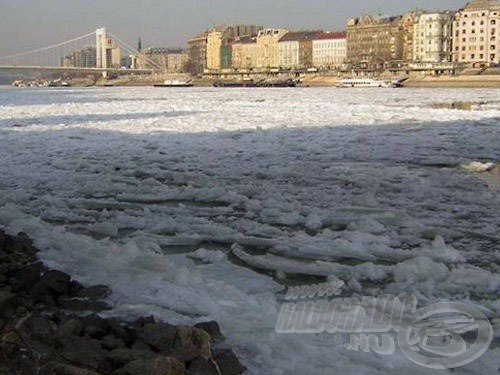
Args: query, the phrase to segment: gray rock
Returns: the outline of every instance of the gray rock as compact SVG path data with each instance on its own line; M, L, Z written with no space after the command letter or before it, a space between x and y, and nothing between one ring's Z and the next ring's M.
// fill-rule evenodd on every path
M142 359L131 362L121 369L114 372L113 375L186 375L184 364L173 358L169 357L157 357L152 359Z
M4 247L6 240L6 235L4 231L2 230L0 230L0 250L3 249L4 249Z
M29 336L34 339L45 343L51 345L55 342L54 337L54 331L53 324L47 317L36 315L31 317L25 322L25 326L28 331Z
M246 369L239 361L237 357L231 349L219 349L214 351L213 358L217 364L222 375L238 375L243 373Z
M14 315L16 310L18 306L17 302L17 298L15 294L11 293L11 288L9 287L7 288L3 288L0 292L0 319L6 322Z
M59 328L57 332L58 335L66 336L80 336L83 332L84 325L83 324L81 320L77 319L71 319L64 321L59 327Z
M79 291L75 294L75 297L93 299L103 299L107 298L110 294L111 293L110 289L106 286L100 285L96 286L92 286L87 288L84 288Z
M199 357L194 360L190 363L188 367L188 371L189 375L220 375L216 365L212 360Z
M179 326L177 328L172 349L172 356L173 356L184 362L188 362L193 360L198 357L210 358L211 354L210 336L204 331L195 327Z
M8 236L6 236L5 242L3 247L5 252L9 254L19 253L20 255L23 251L23 245L21 242L17 241L12 237Z
M73 366L56 362L52 362L47 365L47 369L50 374L57 375L101 375L94 371Z
M120 339L113 335L106 335L101 341L103 349L110 350L110 351L116 349L120 348L124 348L125 346L124 342Z
M137 328L143 328L145 325L150 324L156 324L155 320L153 316L150 316L146 317L141 317L136 320L132 323L133 326Z
M33 286L30 291L30 294L36 297L39 297L49 293L53 294L55 296L68 295L70 284L70 276L62 272L53 270L48 272L41 276L40 281Z
M14 292L25 290L36 284L40 280L42 271L44 270L44 266L39 262L32 264L25 267L17 270L13 273L9 279L9 283L11 286Z
M137 360L144 359L150 359L154 358L158 355L149 350L137 350L126 348L120 348L111 351L106 354L106 358L116 367L118 368L123 366L130 362Z
M101 346L101 342L97 340L85 337L71 336L63 337L58 334L57 339L58 343L63 347L59 354L64 359L75 365L89 368L96 371L103 368L109 367L106 361L106 352Z
M137 334L140 339L146 344L150 346L156 350L165 353L170 353L172 349L175 336L176 338L177 329L175 326L163 323L149 323L144 325L143 329L138 329Z
M203 322L196 324L195 323L195 327L203 330L209 334L213 342L214 341L220 341L224 339L224 337L217 322L215 321L211 321L207 322Z
M111 308L106 302L102 301L90 300L86 299L62 297L58 299L58 304L61 309L71 311L78 311L82 312L85 311L98 312L111 309Z
M132 346L134 339L133 334L130 328L121 321L114 318L112 318L107 321L109 327L110 333L114 335L123 341L127 346Z
M141 340L139 339L135 341L131 347L131 349L143 351L151 351L156 349L152 349L151 346L148 345ZM156 351L158 351L157 348Z
M100 339L107 335L111 331L110 326L107 320L95 314L94 314L81 318L82 322L85 326L84 333L90 337Z

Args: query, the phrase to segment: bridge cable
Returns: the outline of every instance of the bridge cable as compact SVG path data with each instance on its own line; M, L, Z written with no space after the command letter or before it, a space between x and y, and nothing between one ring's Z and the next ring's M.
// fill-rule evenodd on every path
M123 41L115 35L111 33L108 32L108 35L117 40L123 47L131 53L135 53L137 51L136 50L125 42ZM142 58L157 68L161 70L163 69L163 67L154 61L145 56L141 56L141 58Z
M9 55L0 57L0 61L1 60L12 58L20 57L36 53L43 52L50 49L56 48L63 45L83 39L95 34L95 32L92 32L85 35L66 41L62 42L49 46L26 52Z

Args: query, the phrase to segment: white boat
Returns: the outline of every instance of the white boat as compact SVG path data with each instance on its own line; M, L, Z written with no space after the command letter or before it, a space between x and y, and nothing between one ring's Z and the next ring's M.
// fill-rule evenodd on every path
M377 80L370 78L358 78L354 79L344 79L339 82L338 87L374 87L391 88L402 87L402 82L399 80Z
M164 83L159 84L155 84L154 87L192 87L193 85L192 83L188 81L170 80L165 80Z

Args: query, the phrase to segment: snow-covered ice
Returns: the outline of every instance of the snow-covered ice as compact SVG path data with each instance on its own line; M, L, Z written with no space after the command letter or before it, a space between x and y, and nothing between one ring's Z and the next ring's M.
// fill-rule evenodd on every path
M413 364L400 353L389 357L346 351L344 335L279 335L274 331L286 285L340 279L348 282L344 294L365 295L415 293L421 305L442 301L470 302L482 310L495 325L495 342L482 359L453 372L491 374L498 370L500 306L500 190L488 187L477 172L487 173L500 160L500 90L408 89L397 90L283 89L226 89L204 88L159 90L151 88L31 89L0 88L0 225L12 232L25 231L42 251L40 255L48 265L68 272L83 283L111 285L115 307L113 313L132 318L145 312L173 322L186 323L211 319L219 321L230 345L235 347L251 374L398 374L428 374L428 370ZM484 103L470 111L433 108L433 104L466 99Z

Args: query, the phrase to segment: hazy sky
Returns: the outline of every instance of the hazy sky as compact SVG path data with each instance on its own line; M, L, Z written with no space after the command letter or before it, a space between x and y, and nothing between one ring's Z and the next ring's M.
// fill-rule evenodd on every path
M113 33L130 44L136 46L138 35L142 36L143 46L184 46L187 39L193 34L206 28L217 24L248 23L266 26L276 26L294 29L305 29L309 28L331 30L344 29L346 17L372 13L398 14L414 8L435 9L457 9L463 5L465 1L439 0L351 0L345 1L321 0L135 0L0 0L0 56L46 46L87 33L103 25Z

